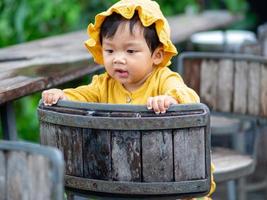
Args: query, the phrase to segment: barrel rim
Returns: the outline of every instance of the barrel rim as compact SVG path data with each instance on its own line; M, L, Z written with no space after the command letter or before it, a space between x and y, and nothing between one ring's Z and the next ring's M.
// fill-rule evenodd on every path
M82 109L90 111L90 110L105 111L112 111L116 110L116 111L137 112L149 112L153 113L153 110L148 110L146 106L144 105L121 104L101 103L83 102L73 101L63 100L59 100L56 105L52 105L52 107L60 107L71 108ZM204 110L209 113L209 109L205 104L201 103L191 103L189 104L179 104L171 105L167 111L167 112L178 111L183 111L200 110ZM41 98L39 102L38 108L45 109L51 107L49 106L45 106Z
M105 180L91 179L82 177L78 177L69 175L65 175L65 186L68 187L88 191L106 193L111 193L121 195L125 194L130 195L145 195L149 196L158 195L185 195L187 194L191 196L199 196L204 195L208 193L210 189L211 181L210 177L197 180L188 181L172 182L138 182L116 181Z

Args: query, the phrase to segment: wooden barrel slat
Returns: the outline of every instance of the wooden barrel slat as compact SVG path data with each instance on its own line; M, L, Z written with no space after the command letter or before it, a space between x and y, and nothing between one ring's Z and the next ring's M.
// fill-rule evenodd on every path
M28 165L27 160L27 156L25 152L19 152L13 151L15 152L10 152L6 155L8 156L7 163L7 199L22 200L28 200L29 198L29 187L28 176L29 178L27 166Z
M216 103L217 101L217 107L216 107L218 111L227 112L231 112L233 100L234 80L234 63L232 60L228 59L223 59L219 61L219 65L217 77L218 81L217 86L217 98Z
M84 177L91 178L91 179L110 180L111 178L111 135L110 131L104 130L88 129L84 129L83 138L83 144L84 158L83 156L84 164Z
M248 91L248 63L245 61L236 61L235 64L234 83L233 103L233 111L237 113L245 114L247 113L247 109Z
M1 193L0 198L0 200L6 200L6 190L7 192L5 181L6 183L6 164L5 157L4 153L0 151L0 195Z
M58 137L56 132L57 128L55 127L59 126L51 123L43 122L41 123L40 124L40 142L41 144L50 146L54 147L58 147L57 141L58 143Z
M63 126L55 126L56 130L55 131L57 135L58 141L58 148L63 152L64 158L66 164L65 166L65 170L66 174L79 176L83 176L83 160L82 155L83 157L82 142L82 129L80 128L71 127Z
M116 131L112 132L112 180L127 181L141 181L141 166L140 137L140 132L136 131Z
M48 159L42 156L35 154L36 155L33 154L28 156L28 160L29 190L29 194L30 200L47 200L51 198L52 194L51 195L52 187L52 182L48 180L52 180L52 175L48 172L50 168Z
M260 101L261 107L261 115L266 116L267 116L267 89L266 85L267 87L267 65L262 65L261 70L261 103Z
M175 158L174 156L175 176L175 181L182 181L187 180L202 179L206 177L205 156L206 152L205 151L204 133L205 129L203 128L191 128L187 129L181 129L174 132L174 152Z
M173 155L172 148L173 150L172 141L172 130L167 130L163 131L154 131L142 132L142 152L143 174L143 182L156 182L169 181L173 181Z
M260 92L261 68L260 69L261 65L258 63L254 62L250 62L249 64L248 73L248 114L255 115L259 115L260 111Z
M214 61L204 60L203 59L201 66L201 71L200 90L200 95L201 101L205 102L208 105L212 108L216 108L217 85L217 79L218 67L218 63Z

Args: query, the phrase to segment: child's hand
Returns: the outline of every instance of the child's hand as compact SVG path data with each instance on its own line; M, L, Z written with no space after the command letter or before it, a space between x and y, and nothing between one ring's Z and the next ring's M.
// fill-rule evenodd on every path
M153 109L156 114L163 113L165 113L167 109L168 109L171 104L176 104L178 103L173 97L165 95L160 95L162 96L149 97L147 101L147 108L149 109Z
M61 100L67 99L66 96L65 96L63 91L59 89L48 89L50 90L46 90L42 92L42 97L44 104L50 106L57 103L59 101L57 100L63 99Z

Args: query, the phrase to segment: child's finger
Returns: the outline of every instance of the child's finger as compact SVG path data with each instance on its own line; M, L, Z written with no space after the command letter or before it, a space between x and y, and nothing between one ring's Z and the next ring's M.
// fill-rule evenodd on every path
M168 109L170 105L175 104L177 104L177 102L174 98L170 97L166 98L165 104L165 108L167 108Z
M42 93L42 98L45 105L48 105L49 104L48 93L49 92L45 91Z
M47 96L46 100L47 98L47 103L48 105L52 105L52 103L54 100L54 94L53 93L49 93L48 92Z
M164 105L165 103L165 97L163 96L159 96L157 101L158 107L160 111L160 113L165 113L166 111L166 109Z
M171 103L170 104L170 99L168 98L166 98L164 102L164 108L167 110L169 107Z
M147 109L151 110L152 109L152 105L153 97L149 97L147 100Z
M159 105L158 104L158 100L159 98L158 97L154 97L152 102L152 106L155 113L158 114L160 113Z

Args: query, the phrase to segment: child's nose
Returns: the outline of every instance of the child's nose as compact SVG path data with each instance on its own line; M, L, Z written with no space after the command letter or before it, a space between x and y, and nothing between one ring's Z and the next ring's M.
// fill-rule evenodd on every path
M124 55L122 53L118 53L114 56L113 63L116 64L125 64L126 62Z

